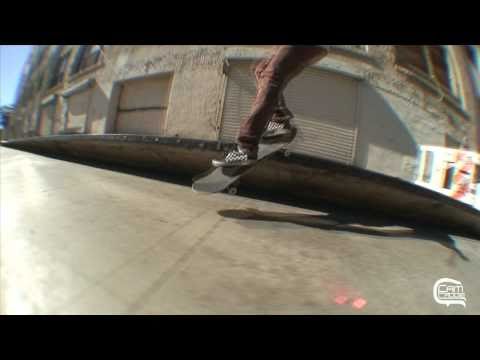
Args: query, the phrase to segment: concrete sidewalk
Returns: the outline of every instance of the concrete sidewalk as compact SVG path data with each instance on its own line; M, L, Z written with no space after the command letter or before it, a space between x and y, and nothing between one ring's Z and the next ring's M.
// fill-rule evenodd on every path
M2 147L0 151L1 161L1 313L8 314L480 314L480 241L441 233L433 229L411 229L361 214L332 209L321 211L239 196L194 194L188 186L69 162ZM467 307L455 305L448 307L435 303L431 292L435 281L445 276L462 282L467 298Z

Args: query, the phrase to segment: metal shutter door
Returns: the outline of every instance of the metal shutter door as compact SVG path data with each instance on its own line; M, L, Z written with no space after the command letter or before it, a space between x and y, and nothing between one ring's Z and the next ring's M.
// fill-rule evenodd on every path
M126 81L123 85L120 100L120 109L122 110L157 107L166 107L168 103L170 84L170 76L166 77L157 77Z
M53 118L55 110L55 103L53 104L47 105L42 107L41 112L41 118L40 135L43 136L50 135L50 134L52 130Z
M117 122L117 132L124 134L152 134L154 135L161 134L165 118L165 111L160 110L152 110L148 111L124 112L118 113Z
M25 136L28 136L30 132L31 124L33 122L34 114L34 106L32 101L30 101L27 106L27 111L25 115L25 119L23 123L23 131Z
M285 92L287 105L295 116L294 122L298 128L298 136L291 149L293 151L350 164L353 160L356 132L356 113L358 86L358 82L341 75L309 68L305 70L301 75L290 83Z
M89 102L91 90L86 90L75 94L68 97L68 106L67 121L66 130L77 132L84 132L87 116Z
M250 71L251 62L247 61L230 61L230 66L228 72L228 77L222 119L222 124L220 134L220 139L229 142L234 142L239 130L240 122L248 116L256 93L255 81L253 76Z
M298 135L291 148L295 152L346 163L351 164L353 160L356 130L356 112L358 85L358 81L333 73L309 68L290 82L285 92L286 103L295 116L294 122L298 128ZM255 93L255 83L250 71L250 62L240 61L231 62L226 94L220 138L225 141L234 141L239 128L239 123L248 115Z
M171 80L171 76L157 77L127 81L122 86L119 103L119 107L117 115L116 128L116 133L148 134L155 135L161 135L163 132L168 103Z

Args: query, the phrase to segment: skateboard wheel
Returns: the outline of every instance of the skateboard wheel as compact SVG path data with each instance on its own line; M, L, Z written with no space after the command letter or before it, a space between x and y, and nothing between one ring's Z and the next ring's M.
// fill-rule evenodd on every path
M237 187L233 186L232 186L227 189L227 193L231 195L236 195L238 191Z
M291 153L289 150L285 150L284 152L284 156L287 157L288 157L292 154Z

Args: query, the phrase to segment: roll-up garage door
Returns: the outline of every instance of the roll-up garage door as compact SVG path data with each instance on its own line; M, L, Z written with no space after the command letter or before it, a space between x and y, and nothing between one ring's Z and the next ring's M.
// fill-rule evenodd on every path
M122 85L117 114L115 132L122 133L161 135L163 133L169 97L171 76L159 76L127 81Z
M88 108L90 100L91 89L87 89L76 93L72 95L67 98L68 104L68 108L66 130L67 132L82 133L84 132L85 126L87 120Z
M301 74L290 82L285 92L286 103L295 116L294 122L298 129L298 135L290 150L296 152L349 164L353 162L356 128L356 109L357 103L358 81L339 74L312 68L308 68ZM248 115L255 95L255 81L250 71L251 61L230 61L220 136L222 141L234 141L238 131L240 122Z
M51 134L52 130L56 104L54 101L50 103L41 107L40 122L41 120L39 131L40 129L40 136L46 136Z

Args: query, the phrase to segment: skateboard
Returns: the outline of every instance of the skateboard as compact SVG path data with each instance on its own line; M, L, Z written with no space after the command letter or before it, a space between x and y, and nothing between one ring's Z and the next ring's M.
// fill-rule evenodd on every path
M267 159L279 151L283 151L284 156L289 156L290 152L286 147L292 142L291 138L289 141L285 141L274 143L262 142L259 144L258 159L254 164L243 166L213 167L207 171L193 178L192 190L196 192L216 193L226 190L229 194L234 195L237 193L240 178L252 170L263 161Z

